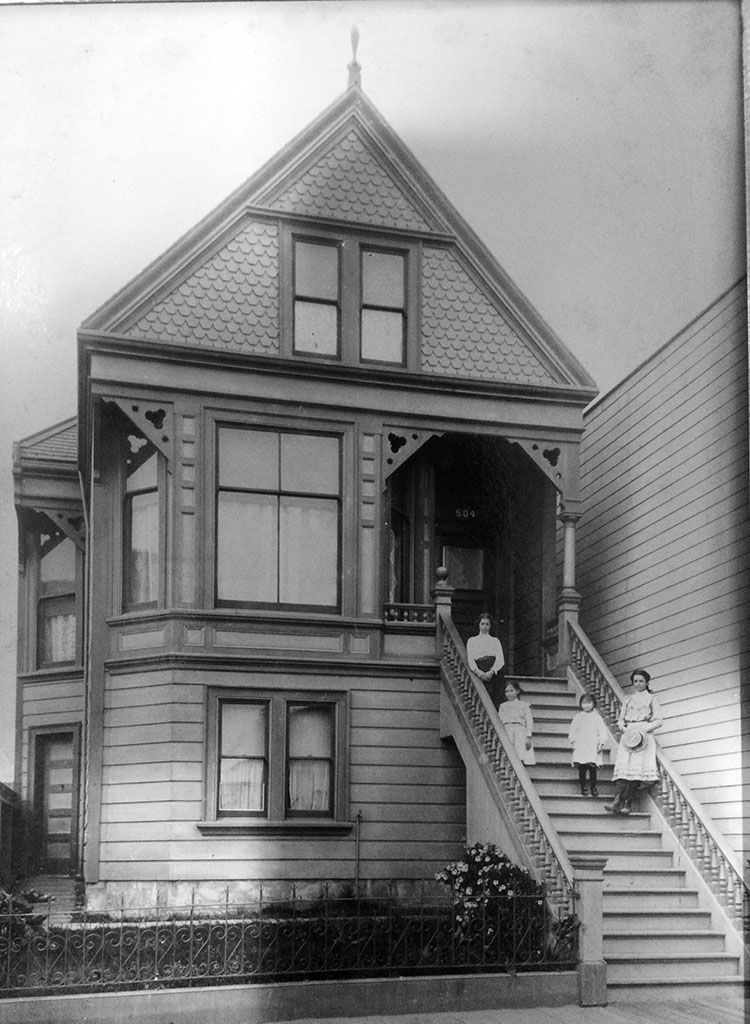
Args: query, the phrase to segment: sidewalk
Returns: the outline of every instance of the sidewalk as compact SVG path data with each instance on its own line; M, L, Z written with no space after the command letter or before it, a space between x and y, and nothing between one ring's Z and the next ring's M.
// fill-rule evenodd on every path
M630 1003L618 1000L605 1007L580 1007L576 1006L521 1008L499 1008L492 1010L450 1012L446 1013L417 1013L405 1015L388 1015L347 1018L308 1019L292 1021L279 1021L274 1024L744 1024L745 1018L743 1000L718 994L714 996L688 997L647 1001L642 999Z

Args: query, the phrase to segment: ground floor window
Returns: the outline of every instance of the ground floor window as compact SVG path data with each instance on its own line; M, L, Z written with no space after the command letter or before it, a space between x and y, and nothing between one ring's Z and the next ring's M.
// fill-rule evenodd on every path
M212 689L208 695L207 787L206 802L207 820L232 824L279 825L286 823L345 821L347 811L347 702L345 693Z

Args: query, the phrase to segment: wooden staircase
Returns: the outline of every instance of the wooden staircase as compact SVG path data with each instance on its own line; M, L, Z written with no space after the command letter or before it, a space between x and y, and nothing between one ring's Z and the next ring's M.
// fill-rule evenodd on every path
M607 813L602 806L614 797L611 764L599 770L599 798L581 796L567 735L570 722L578 709L577 698L566 678L517 678L534 715L536 764L527 771L568 855L595 853L609 858L604 871L604 950L610 994L613 989L662 988L693 986L738 987L742 982L741 940L714 900L693 880L683 852L655 809L649 810L644 798L640 812L621 817Z

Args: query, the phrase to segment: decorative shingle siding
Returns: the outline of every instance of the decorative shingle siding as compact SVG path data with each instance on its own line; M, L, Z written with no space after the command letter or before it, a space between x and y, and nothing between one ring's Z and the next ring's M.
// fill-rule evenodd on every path
M270 355L279 353L279 281L278 230L276 225L257 222L250 224L131 327L127 333L132 336L152 337L171 342L200 345L245 352Z
M274 209L307 216L321 216L387 228L427 231L431 228L404 195L397 185L353 130L343 137L311 168L300 177L293 185L270 204Z
M742 822L750 820L742 786L743 674L750 654L748 576L750 565L750 531L748 527L748 475L746 306L743 283L737 285L604 398L586 415L582 459L583 516L578 531L578 583L582 596L581 621L613 673L624 686L633 667L641 664L653 674L653 686L662 703L665 721L659 741L714 820L738 849L750 847Z
M533 384L555 383L554 377L529 347L518 335L472 279L453 253L446 249L424 248L422 269L422 370L436 374Z

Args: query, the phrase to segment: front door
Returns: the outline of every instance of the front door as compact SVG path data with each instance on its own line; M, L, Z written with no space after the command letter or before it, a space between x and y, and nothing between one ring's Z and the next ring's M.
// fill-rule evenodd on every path
M38 869L44 873L65 874L75 873L77 862L78 783L79 732L77 728L36 731L34 737L34 759L35 763L34 802L38 844L35 859Z

